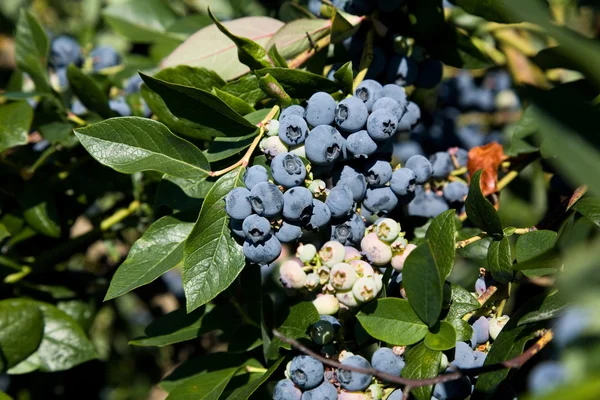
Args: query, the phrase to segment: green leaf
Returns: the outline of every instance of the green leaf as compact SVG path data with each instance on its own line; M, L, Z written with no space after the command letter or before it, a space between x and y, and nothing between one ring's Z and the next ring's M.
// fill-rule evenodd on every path
M307 332L310 326L311 326L319 320L319 315L314 305L310 302L301 302L290 307L285 320L276 329L285 336L293 339L308 338ZM273 338L267 351L267 359L279 359L279 348L291 349L290 345L282 342L279 338Z
M283 58L290 60L304 51L309 49L313 43L326 36L330 31L330 21L325 19L297 19L286 24L277 31L265 46L265 48L269 49L276 45ZM309 35L311 40L307 39Z
M527 400L561 400L566 399L589 400L597 400L600 396L600 375L591 373L593 374L586 374L585 380L579 380L571 382L568 382L550 390L548 392L544 391L542 393L526 397Z
M266 74L259 79L259 85L265 94L277 100L278 105L282 108L285 108L292 105L292 99L286 92L280 84L274 77L269 74Z
M229 382L237 372L238 367L206 373L188 380L179 385L172 390L166 400L218 400Z
M244 137L238 137L236 141L224 140L220 140L217 138L211 143L205 153L207 160L211 163L223 160L239 153L251 145L257 135L256 133L253 133Z
M114 274L104 300L105 301L118 297L134 289L147 284L153 281L178 264L183 260L183 254L184 242L192 230L196 216L194 213L179 213L172 215L166 216L154 222L132 246L127 257Z
M23 194L20 199L23 212L23 216L27 223L31 227L37 232L43 235L54 238L59 238L61 233L61 229L58 218L58 211L56 202L52 193L47 191L40 193L39 188L29 185L27 185Z
M56 305L58 309L64 312L72 318L86 331L90 329L96 315L96 308L95 301L89 301L73 299L74 300L61 300Z
M4 371L16 365L31 355L38 347L42 339L43 327L43 317L41 312L37 306L30 302L19 299L0 300L0 350L2 354L2 358L0 361L0 370Z
M515 357L523 353L526 343L535 337L535 332L541 326L531 325L513 327L512 321L510 321L502 330L494 342L486 358L484 365L491 365L505 361ZM489 393L493 392L498 385L508 376L510 369L502 369L497 371L484 373L479 376L475 387L475 391Z
M522 235L517 239L516 246L516 253L517 265L513 268L521 271L526 275L531 277L536 276L541 276L556 272L556 268L560 265L558 254L554 248L558 236L556 232L545 230L537 230Z
M445 318L446 321L451 321L462 318L465 315L481 307L477 300L471 293L460 286L455 284L451 284L451 304L447 315Z
M352 93L354 77L352 67L352 62L350 61L340 67L334 74L334 78L341 86L344 93L348 94Z
M424 338L427 333L428 329L426 325L422 323L411 307L407 300L394 298L384 298L368 304L363 308L357 316L358 320L362 326L373 338L395 345L410 345L416 343Z
M337 9L335 9L332 19L331 26L331 44L337 44L342 42L346 39L354 35L360 27L363 18L359 17L349 14L343 12Z
M286 60L282 57L277 48L275 44L274 46L270 48L268 52L270 57L273 62L275 67L285 68L289 68Z
M460 7L466 12L483 18L489 21L504 23L514 22L518 22L514 17L506 3L500 0L493 0L489 2L483 2L476 0L450 0L451 3Z
M16 64L18 69L29 74L34 83L38 92L48 93L52 93L46 68L49 45L49 42L46 33L34 16L25 8L21 8L19 15L15 37L15 54Z
M444 321L440 321L437 325L430 329L425 336L424 341L425 346L431 350L445 351L454 348L457 340L457 334L455 328L451 323Z
M591 221L600 227L600 198L592 198L588 197L578 201L573 208L578 212Z
M250 398L255 391L271 377L280 366L285 359L286 358L282 357L275 362L271 366L259 379L256 379L245 385L237 388L227 397L227 400L246 400Z
M445 26L442 31L438 29L439 35L432 39L429 48L432 57L437 58L445 64L457 68L472 69L490 68L495 63L473 42L479 38L471 37L454 27Z
M237 49L230 39L213 24L202 29L191 36L162 61L161 66L163 68L181 65L187 65L206 68L216 71L223 79L228 81L245 75L250 69L237 60ZM255 16L257 17L244 17L222 23L232 34L250 39L262 46L266 45L272 37L284 24L273 18ZM282 49L278 42L278 50ZM281 54L287 58L285 54Z
M213 88L211 92L232 108L236 112L241 115L249 114L257 110L243 100L235 96L221 90L217 88Z
M201 130L204 135L213 136L243 136L255 131L256 127L247 121L224 102L216 96L209 92L201 89L170 83L156 78L141 74L146 85L152 90L161 96L171 113L179 118L194 122Z
M236 46L238 50L238 58L240 62L248 66L251 70L264 68L272 66L272 63L266 50L262 46L250 39L232 34L226 27L219 22L208 8L208 13L211 18L219 30L229 38Z
M89 110L97 112L105 118L115 117L117 114L108 106L108 98L102 90L91 77L85 74L78 68L72 64L67 67L67 75L70 87L74 93Z
M337 92L340 88L340 84L336 82L331 81L323 76L300 70L295 69L277 68L266 68L254 71L260 76L264 76L270 74L283 88L292 98L307 98L318 91L324 91L330 93Z
M449 210L435 217L427 230L426 237L431 246L432 253L437 265L440 277L441 283L443 283L452 271L454 264L456 253L456 246L455 242L456 232L456 212L453 210Z
M469 190L469 194L466 199L465 206L467 215L470 221L477 227L491 235L499 235L503 234L502 225L494 207L482 194L480 186L480 180L483 170L479 170L472 176Z
M65 122L56 121L40 126L39 129L41 135L52 144L59 144L65 146L69 146L69 139L73 139L73 136L71 134L73 131L73 124Z
M177 16L166 3L160 0L129 0L120 2L113 2L103 9L102 14L106 22L117 32L135 42L142 43L152 43L158 40L162 41L169 40L177 43L181 41L184 37L169 33L168 28L177 20Z
M517 311L513 317L518 321L517 325L519 326L555 318L563 314L568 304L564 296L556 290L553 290L548 293L544 293L540 295L536 296L529 300L520 308Z
M450 321L456 332L456 342L461 341L469 341L472 337L473 333L473 329L470 324L466 321L461 319L454 319Z
M185 242L184 249L183 283L186 296L187 310L190 312L211 300L228 287L240 273L245 264L245 258L242 251L242 247L235 241L229 230L229 219L224 208L224 198L232 189L243 185L242 178L245 168L237 168L220 178L213 186L205 198L197 221L191 233Z
M176 136L165 126L161 123L153 120L137 117L121 117L107 120L82 128L75 129L75 133L82 144L91 155L102 164L110 167L120 172L129 174L142 171L153 170L161 172L184 179L200 179L209 174L210 167L203 153L196 147L187 141Z
M21 101L0 105L0 153L6 150L19 145L23 145L28 143L28 134L33 118L33 110L27 102Z
M488 250L488 254L487 259L490 272L493 278L502 283L507 283L513 280L512 266L513 262L511 252L509 239L505 236L500 241L492 241Z
M165 206L177 210L199 210L202 204L202 200L206 195L212 186L213 181L176 178L165 174L158 186L154 201L154 207Z
M249 105L254 106L260 101L266 98L266 95L260 87L259 82L259 78L254 74L247 74L237 80L230 82L222 88L223 91L236 96L248 103Z
M402 371L402 377L410 379L422 379L431 378L437 376L442 357L442 352L427 348L424 343L420 343L415 346L407 350L405 354L406 364ZM433 387L430 385L417 388L412 388L411 393L419 400L430 400Z
M537 121L535 106L529 106L524 111L519 121L515 124L511 138L510 154L515 155L534 152L538 150L538 147L530 144L527 140L539 131L539 125Z
M196 67L185 65L180 65L163 69L153 76L167 82L201 89L206 91L210 91L215 87L220 89L227 84L215 71L200 67Z
M0 391L0 400L12 400L14 399L5 393Z
M406 260L403 271L403 285L409 302L411 306L416 313L429 327L433 327L438 321L442 308L443 297L439 268L434 255L431 243L427 240L414 250L413 250Z

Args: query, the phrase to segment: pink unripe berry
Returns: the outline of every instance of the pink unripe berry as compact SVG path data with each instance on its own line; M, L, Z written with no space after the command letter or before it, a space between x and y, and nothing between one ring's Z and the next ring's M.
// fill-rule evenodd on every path
M336 290L347 290L351 289L354 283L357 279L357 275L354 267L349 264L345 263L338 263L332 267L330 274L330 282Z
M313 291L314 290L318 287L320 283L320 280L319 276L315 273L311 273L307 275L306 279L305 286L309 291Z
M282 284L285 288L292 289L299 289L303 288L306 281L307 276L303 268L302 264L296 260L288 260L281 265L280 270L280 280Z
M344 261L349 263L354 260L360 260L362 257L360 253L356 248L349 246L345 246L345 257Z
M343 262L345 258L345 250L344 246L340 243L336 241L327 241L323 246L319 252L319 255L323 264L329 267L332 267L336 264Z
M336 314L339 310L339 302L337 298L329 294L320 295L313 301L313 305L315 306L317 310L320 315L332 315Z
M338 400L369 400L369 399L365 393L361 392L349 392L342 390L338 397Z
M355 307L359 304L352 291L353 290L349 290L347 291L339 291L335 294L340 303L350 308Z
M391 264L393 268L397 271L402 271L404 266L404 264L408 256L417 246L413 244L408 244L405 249L398 254L397 254L392 257Z
M385 265L390 262L392 257L392 253L391 249L389 245L383 242L378 238L376 233L370 233L364 237L361 241L361 248L363 252L366 256L370 263L376 266L381 266Z
M375 274L373 267L368 263L364 261L360 260L355 260L350 262L350 266L351 264L355 269L358 277L363 277L376 275Z

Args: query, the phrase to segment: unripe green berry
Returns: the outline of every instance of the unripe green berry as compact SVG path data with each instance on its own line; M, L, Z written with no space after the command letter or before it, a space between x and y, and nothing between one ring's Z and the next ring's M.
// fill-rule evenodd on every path
M278 120L272 120L268 121L265 127L265 134L270 137L273 136L278 136L279 129L280 123Z
M274 136L265 138L261 141L259 146L261 151L269 158L273 158L279 154L287 152L288 150L287 146L280 140L278 136Z
M318 196L323 194L326 190L326 183L322 180L318 179L314 179L309 185L308 188L313 194Z
M327 294L318 296L314 301L313 299L313 304L317 310L320 315L332 315L336 314L339 310L339 302L337 298L329 294Z
M329 241L324 244L319 253L320 258L323 264L329 267L332 267L337 264L343 262L345 255L345 250L344 246L340 243L336 241Z
M306 281L307 276L300 263L296 260L288 260L281 265L280 270L280 281L285 288L299 289L303 288Z
M373 299L377 296L378 292L376 283L373 277L364 277L358 279L353 286L352 291L354 295L359 302L365 302L369 301Z
M308 264L312 262L315 257L317 253L317 250L315 246L311 244L300 244L297 249L296 252L296 257L298 257L304 264Z
M305 283L305 287L310 291L314 290L318 287L320 283L320 279L318 275L315 273L311 273L307 275Z
M489 322L489 330L490 338L495 341L497 337L501 331L508 322L510 318L508 316L504 315L500 317L492 318Z
M354 267L349 264L345 263L338 263L332 267L330 274L330 282L336 290L350 290L357 278L357 275Z
M323 285L327 284L329 282L330 274L330 268L326 267L327 266L323 266L318 269L317 273L319 277L320 281L320 284Z
M361 241L361 248L364 253L371 264L377 266L381 266L385 265L391 261L392 257L392 252L390 246L386 243L382 242L378 237L376 233L370 233L364 237Z
M449 363L448 357L443 353L442 354L441 360L439 368L439 373L443 373L448 367Z
M401 231L399 223L390 218L384 218L378 222L375 228L375 231L379 239L387 243L391 243L396 240Z
M311 337L314 342L318 345L325 345L332 342L334 338L334 333L335 333L333 325L329 321L320 320L314 324L311 328Z
M383 397L384 392L381 384L373 383L375 384L371 384L365 391L365 394L367 394L368 399L377 400L381 400Z

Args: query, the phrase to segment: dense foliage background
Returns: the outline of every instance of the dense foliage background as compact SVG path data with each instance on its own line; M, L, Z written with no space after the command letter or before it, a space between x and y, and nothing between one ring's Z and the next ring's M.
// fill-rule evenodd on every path
M423 336L389 340L395 315L372 314L389 321L376 329L364 319L345 316L346 340L361 351L376 343L411 344L434 358L413 357L411 372L414 378L436 377L442 353L455 346L422 344L426 333L444 342L447 337L432 328L442 320L440 312L470 299L482 267L495 282L480 311L492 316L511 315L511 323L489 347L487 365L516 357L552 328L557 338L518 370L482 373L471 398L600 399L599 285L600 157L598 94L600 90L600 13L594 2L567 0L530 1L410 0L396 11L357 16L345 12L348 1L318 2L241 0L4 0L0 2L0 391L0 399L100 398L105 399L220 398L270 398L275 382L284 377L284 365L297 352L271 335L273 327L296 339L305 339L319 316L308 297L287 297L278 281L278 263L264 269L245 261L240 245L231 235L222 200L239 183L246 165L267 163L256 141L265 133L265 124L291 103L303 104L316 91L326 91L341 101L365 78L393 81L385 71L396 55L406 53L419 62L429 58L444 62L444 82L431 88L409 86L407 92L421 110L421 124L393 144L393 165L402 164L415 152L427 155L457 147L471 149L468 165L451 174L471 183L466 208L444 213L434 221L404 215L399 221L411 244L437 243L417 264L435 270L435 280L424 272L408 284L410 310ZM556 386L542 392L533 391L526 381L537 362L558 360L564 369ZM64 34L80 43L83 59L58 69L49 52L50 42ZM437 315L426 305L433 280L440 288ZM441 261L436 253L447 244L452 256ZM453 316L458 320L480 306L476 303ZM411 395L429 400L427 389L415 389ZM296 251L285 247L283 259ZM100 55L98 48L113 49Z

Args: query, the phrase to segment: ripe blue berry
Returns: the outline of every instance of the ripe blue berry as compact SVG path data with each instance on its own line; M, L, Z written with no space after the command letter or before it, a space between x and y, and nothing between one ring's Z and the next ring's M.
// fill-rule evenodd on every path
M394 193L399 197L413 196L416 184L416 178L414 173L411 169L407 168L400 168L393 172L390 183L390 187Z
M355 212L349 219L337 225L332 225L332 231L331 240L335 240L343 244L347 244L351 243L358 244L363 237L366 229L363 218Z
M398 120L392 111L382 108L372 112L367 121L367 131L373 140L378 141L383 141L389 139L395 134L398 124Z
M244 238L245 239L246 237L243 230L243 220L238 220L231 218L230 219L229 227L233 234L240 238Z
M350 214L351 211L354 204L352 191L348 187L344 186L336 186L330 190L325 203L330 210L333 217L337 218L344 217Z
M266 169L261 165L254 165L246 170L243 177L244 183L247 189L250 190L257 184L261 182L267 182L269 177Z
M259 215L268 218L273 218L279 216L283 207L283 195L277 186L268 182L262 182L255 185L250 192L249 201L254 211Z
M285 243L289 243L297 241L302 235L302 229L300 225L295 223L284 221L281 225L279 229L275 232L275 236L280 242Z
M424 61L418 65L418 75L416 80L414 84L417 87L425 89L431 89L437 86L442 81L443 73L443 65L441 61L429 58Z
M334 178L334 182L336 186L344 186L348 188L352 193L353 201L358 202L363 199L367 189L367 183L365 178L363 174L356 172L351 166L345 165L339 174L339 176L335 175Z
M351 391L364 391L370 384L372 379L372 375L360 373L344 369L339 369L337 375L341 385L345 389ZM343 360L341 364L351 366L362 368L370 368L371 366L367 360L361 356L353 355Z
M132 115L131 107L130 107L123 96L121 96L114 99L110 100L109 100L108 104L110 109L118 114L118 115L123 116L128 116Z
M341 157L345 151L345 140L335 128L327 125L320 125L313 129L305 142L306 156L313 163L319 165L332 165L337 159Z
M576 307L567 308L566 312L555 321L553 329L555 333L555 342L562 347L570 343L582 335L592 322L594 320L590 309L579 306L574 306Z
M386 161L378 160L373 160L367 164L365 175L367 183L370 187L383 187L389 182L392 177L392 168L390 163Z
M366 130L360 130L349 135L346 139L347 149L355 158L362 157L369 158L367 157L373 154L377 151L378 145L370 136Z
M425 193L423 190L415 191L415 197L408 205L408 215L429 218L434 218L445 211L449 210L449 207L442 197L430 191Z
M282 110L280 114L279 119L280 120L284 119L289 116L294 115L301 117L303 117L305 112L304 108L302 106L296 105L292 105Z
M334 121L335 115L336 103L332 96L324 92L317 92L308 99L304 116L307 122L312 126L325 125L331 125Z
M253 243L248 240L243 243L243 252L246 258L250 261L259 264L267 264L271 263L277 259L281 253L282 248L279 240L275 236L271 236L264 242Z
M365 125L367 121L369 112L363 101L355 97L349 97L339 102L335 111L335 123L342 131L349 132L355 132L361 130Z
M436 384L433 391L433 397L439 400L459 400L466 399L471 393L472 387L472 383L468 377L461 377L460 379Z
M56 69L66 67L70 64L80 65L82 61L82 56L81 49L77 40L69 36L61 35L52 40L50 47L49 63Z
M476 336L475 341L476 344L481 344L486 343L489 339L489 323L488 319L482 316L473 323L472 327L474 332L474 336Z
M332 342L334 337L335 330L333 326L330 322L324 320L320 320L315 323L311 328L311 337L316 344L321 345L325 345Z
M394 144L393 153L393 158L403 164L411 157L414 155L420 155L424 154L423 150L421 146L418 142L411 140L407 140L409 141L404 141Z
M280 125L278 131L279 138L287 145L297 145L304 142L308 134L308 126L303 117L295 115L289 115L284 118L279 118Z
M486 353L479 351L475 351L473 352L474 358L474 363L473 367L475 368L479 368L483 366L487 357L487 353Z
M461 369L472 368L474 363L474 358L473 351L469 345L464 342L457 342L456 344L455 351L454 360L452 364Z
M321 315L320 318L320 320L326 321L330 323L334 328L334 329L336 332L341 328L341 324L339 320L336 318L332 316L328 315Z
M289 379L284 379L279 381L276 385L274 389L273 396L273 400L301 400L302 396L302 391L294 385L294 383Z
M432 166L432 177L438 179L443 179L449 176L452 171L454 167L450 154L447 152L437 152L431 156L429 160Z
M323 382L324 376L324 367L321 362L311 357L304 355L293 357L290 368L290 377L295 384L303 390L307 390L315 388Z
M331 218L331 212L329 208L321 201L313 198L313 207L312 214L309 220L306 224L306 228L312 230L316 230L321 229L327 226Z
M365 198L362 205L370 211L379 215L388 214L398 205L398 199L393 192L390 187L383 187L379 188L369 188L366 193Z
M301 159L297 155L287 152L289 153L281 153L274 157L271 163L271 168L274 181L278 184L287 188L301 185L306 177L306 169Z
M383 96L383 89L382 85L378 82L370 79L366 79L359 84L355 89L354 96L364 103L368 111L371 112L373 106L378 99Z
M386 79L391 82L401 86L409 86L414 84L418 76L418 64L410 57L397 55L391 58L386 69Z
M403 391L402 389L396 389L388 396L386 400L404 400L404 396ZM433 400L433 396L432 399Z
M304 392L302 396L302 400L334 400L338 398L337 388L332 384L330 382L324 381L321 385L311 390Z
M383 96L386 97L391 98L396 101L403 110L405 110L408 104L407 96L404 88L398 85L394 84L388 84L383 86Z
M238 220L243 220L252 214L252 209L249 197L251 193L248 189L239 187L234 189L228 193L225 199L225 210L228 215L232 218Z
M398 123L397 130L399 132L407 132L416 126L420 122L421 116L421 111L418 105L413 102L409 102L407 106L406 111L401 119Z
M444 198L450 203L460 203L464 202L464 200L468 193L468 186L464 183L456 181L455 182L451 182L444 187L443 192Z
M544 361L535 366L531 371L527 379L529 390L534 394L539 394L548 393L558 386L567 381L567 375L564 367L560 363L553 361Z
M95 48L91 51L90 56L92 59L93 70L98 71L107 68L119 65L121 62L121 56L112 47L106 46L100 46Z
M253 214L244 219L242 226L243 231L246 238L255 244L266 240L270 234L271 228L269 220L263 217Z
M466 167L468 162L468 151L464 149L460 148L456 151L456 158L460 167Z
M125 90L126 94L130 94L137 93L140 91L141 85L143 81L140 75L136 73L136 74L130 77L126 82L125 86Z
M304 187L293 187L286 191L283 196L283 217L290 221L299 221L308 222L312 214L313 204L313 197L311 191Z
M481 276L476 280L475 285L475 290L476 294L480 295L484 293L487 289L487 285L488 287L486 280L484 276Z
M401 106L397 101L389 97L382 97L376 101L373 107L373 111L381 109L385 109L393 113L398 121L403 117L405 111L405 107Z
M401 372L405 365L405 363L402 357L395 354L391 348L383 347L374 352L371 361L373 367L378 370L382 372L390 374L396 376L400 376Z
M423 184L427 182L431 178L433 171L432 165L428 159L423 156L419 155L415 155L410 158L406 161L405 167L413 171L415 175L415 180L417 184Z

